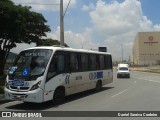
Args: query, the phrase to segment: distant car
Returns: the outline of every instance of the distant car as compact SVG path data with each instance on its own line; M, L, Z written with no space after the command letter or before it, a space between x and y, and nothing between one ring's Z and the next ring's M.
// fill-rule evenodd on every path
M127 64L118 64L117 71L117 78L126 77L126 78L130 78L130 74L129 65Z

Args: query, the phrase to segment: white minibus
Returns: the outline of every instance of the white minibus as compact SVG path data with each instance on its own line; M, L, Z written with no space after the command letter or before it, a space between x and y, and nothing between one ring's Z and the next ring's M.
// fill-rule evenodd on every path
M15 61L14 65L10 68L6 79L5 94L5 98L7 99L24 101L25 102L30 102L41 103L47 101L53 100L55 104L60 103L64 100L65 96L96 88L95 89L98 91L102 88L101 87L113 81L112 57L110 53L87 50L67 48L63 47L56 47L35 47L24 50L20 52Z

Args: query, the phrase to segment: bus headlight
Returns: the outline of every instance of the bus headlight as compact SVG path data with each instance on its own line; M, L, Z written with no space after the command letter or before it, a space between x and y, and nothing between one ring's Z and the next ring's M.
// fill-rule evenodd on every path
M33 90L38 89L40 87L41 81L39 81L39 82L35 84L31 87L30 91Z

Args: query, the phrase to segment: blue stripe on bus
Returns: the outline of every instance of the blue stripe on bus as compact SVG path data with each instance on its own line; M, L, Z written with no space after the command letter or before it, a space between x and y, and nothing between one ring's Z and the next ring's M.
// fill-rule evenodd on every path
M103 72L97 72L97 79L102 78L103 78Z

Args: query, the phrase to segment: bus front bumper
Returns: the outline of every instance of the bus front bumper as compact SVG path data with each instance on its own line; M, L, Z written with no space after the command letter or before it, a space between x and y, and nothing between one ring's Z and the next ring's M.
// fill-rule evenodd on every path
M12 91L6 88L5 89L5 99L10 100L14 100L28 102L40 103L43 102L43 90L39 88L35 90L31 91L23 92Z

